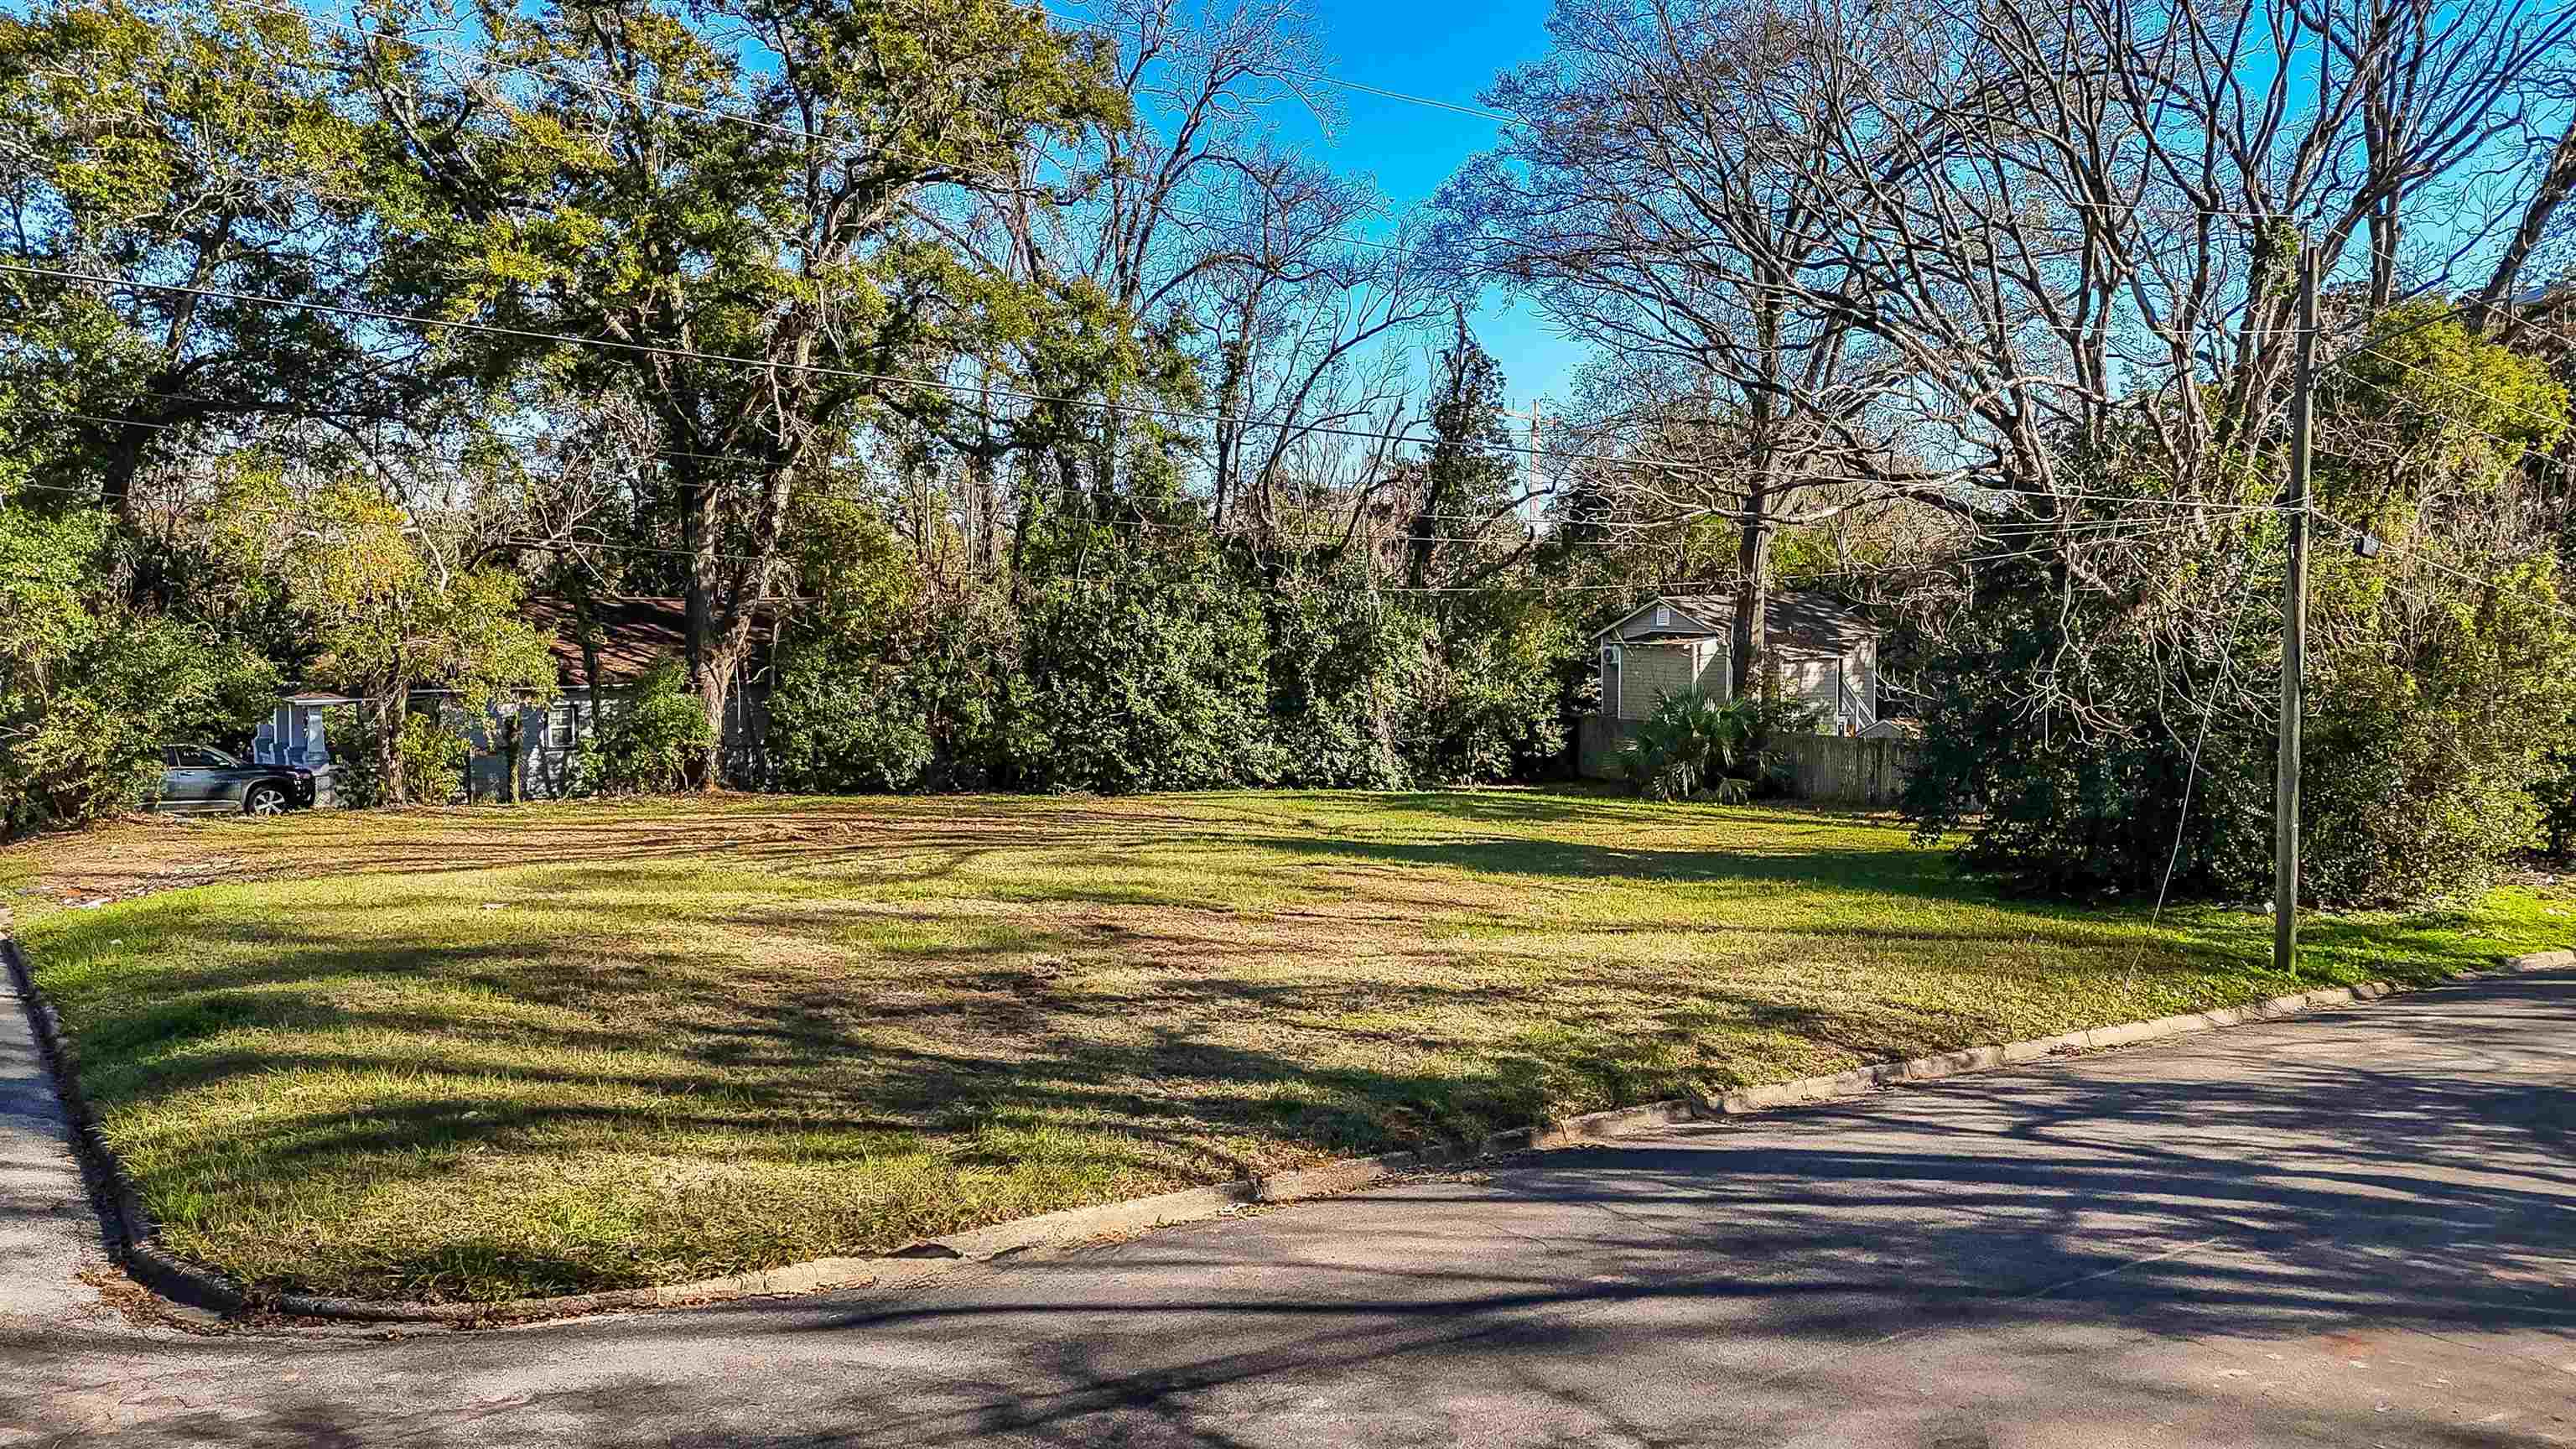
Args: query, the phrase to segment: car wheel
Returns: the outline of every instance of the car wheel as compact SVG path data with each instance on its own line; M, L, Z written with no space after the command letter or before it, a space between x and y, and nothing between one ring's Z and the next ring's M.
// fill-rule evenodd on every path
M245 792L243 807L244 813L253 816L275 816L285 813L287 806L284 791L275 785L255 784Z

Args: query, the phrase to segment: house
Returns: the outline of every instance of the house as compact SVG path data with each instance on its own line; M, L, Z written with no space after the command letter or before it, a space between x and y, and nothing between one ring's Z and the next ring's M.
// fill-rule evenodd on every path
M1733 599L1724 595L1659 595L1599 631L1595 639L1601 706L1579 732L1582 773L1598 776L1609 774L1609 757L1664 698L1695 688L1718 700L1731 697ZM1769 598L1765 612L1765 652L1789 693L1823 709L1820 731L1855 736L1879 723L1878 630L1863 617L1820 593L1784 590Z
M411 708L440 712L471 746L465 790L468 801L557 798L574 792L573 764L580 745L595 729L602 704L612 702L661 660L686 657L684 601L657 597L621 597L592 602L586 631L572 609L558 600L533 599L525 606L529 621L550 632L558 683L552 700L540 705L531 695L516 705L469 720L452 690L414 689ZM766 704L776 635L776 616L767 615L730 694L723 734L726 775L737 780L757 780L765 771ZM301 690L283 696L253 745L255 757L312 766L326 779L332 746L325 721L332 711L357 704L357 700L327 691ZM326 784L317 803L330 803Z

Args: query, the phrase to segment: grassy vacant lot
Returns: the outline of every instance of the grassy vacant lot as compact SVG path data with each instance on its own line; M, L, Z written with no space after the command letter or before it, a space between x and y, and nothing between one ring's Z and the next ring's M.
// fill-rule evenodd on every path
M179 1249L259 1284L465 1300L681 1280L835 1253L867 1253L961 1227L1673 1094L1686 1083L1741 1084L2381 975L2426 979L2576 936L2576 902L2508 891L2472 910L2322 920L2302 982L2268 973L2268 919L2238 912L2079 912L1987 897L1882 820L1509 791L1465 794L717 801L294 817L271 823L131 824L0 856L26 945L77 1041L84 1085Z

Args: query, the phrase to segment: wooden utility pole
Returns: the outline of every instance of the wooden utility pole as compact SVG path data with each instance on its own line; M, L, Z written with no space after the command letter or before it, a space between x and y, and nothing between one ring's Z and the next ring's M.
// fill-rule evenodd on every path
M1542 488L1541 450L1542 446L1542 403L1534 397L1529 408L1529 450L1527 459L1525 495L1522 507L1525 518L1534 519L1539 511L1538 497Z
M2310 481L2317 312L2318 263L2316 247L2303 243L2299 271L2298 321L2288 485L2283 502L2289 552L2283 590L2283 651L2276 774L2275 971L2292 973L2296 966L2301 869L2301 843L2299 823L2303 677L2306 646Z

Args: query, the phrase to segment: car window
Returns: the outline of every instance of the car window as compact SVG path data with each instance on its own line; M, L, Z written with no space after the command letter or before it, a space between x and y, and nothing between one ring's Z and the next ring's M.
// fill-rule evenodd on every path
M204 747L186 746L175 749L175 763L182 767L199 768L225 768L233 766L234 762L216 751Z

